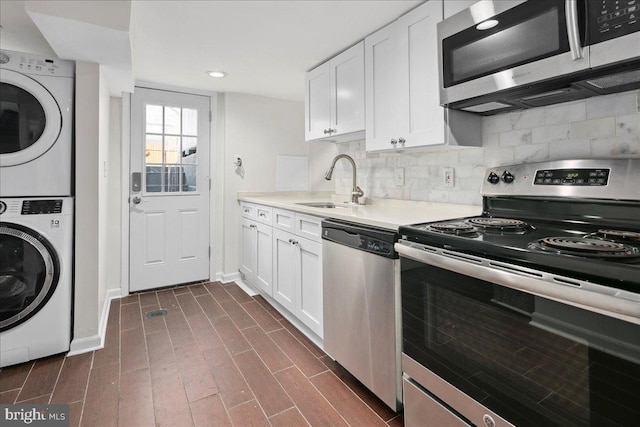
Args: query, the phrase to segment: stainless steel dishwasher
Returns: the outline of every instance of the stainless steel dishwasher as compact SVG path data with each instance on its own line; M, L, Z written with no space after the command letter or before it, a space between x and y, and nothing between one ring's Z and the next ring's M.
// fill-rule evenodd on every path
M401 321L399 279L400 275L399 260L393 246L399 237L396 232L326 219L322 224L323 252L323 290L324 350L391 408L397 412L402 406L402 379L400 359L401 349Z

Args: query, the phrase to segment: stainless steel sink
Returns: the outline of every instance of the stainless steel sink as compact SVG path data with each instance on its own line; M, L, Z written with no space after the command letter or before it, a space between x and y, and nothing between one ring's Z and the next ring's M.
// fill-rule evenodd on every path
M336 204L332 202L310 202L306 203L295 203L295 204L303 206L319 208L331 209L336 208L343 208L347 207L346 205Z

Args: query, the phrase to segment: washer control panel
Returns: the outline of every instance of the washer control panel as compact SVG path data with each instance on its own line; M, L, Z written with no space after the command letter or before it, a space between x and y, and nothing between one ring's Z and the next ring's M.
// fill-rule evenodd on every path
M62 212L62 205L63 201L59 199L52 199L50 200L27 200L23 201L21 211L22 216L23 215L54 214L58 214Z

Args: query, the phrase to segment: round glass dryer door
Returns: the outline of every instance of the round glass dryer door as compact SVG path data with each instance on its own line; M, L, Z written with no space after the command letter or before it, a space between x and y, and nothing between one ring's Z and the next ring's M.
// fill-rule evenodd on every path
M54 97L41 84L29 77L11 70L2 70L0 81L0 167L19 165L34 160L43 154L54 145L60 134L62 122L61 111Z
M47 302L55 290L59 275L59 262L50 244L42 237L31 230L15 224L0 223L0 332L14 327L25 321L38 312Z

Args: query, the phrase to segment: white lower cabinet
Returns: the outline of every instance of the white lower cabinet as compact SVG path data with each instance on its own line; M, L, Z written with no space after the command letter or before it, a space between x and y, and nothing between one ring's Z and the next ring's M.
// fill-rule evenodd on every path
M259 287L261 291L271 296L273 292L272 289L272 270L273 266L272 245L272 235L273 231L272 227L243 217L242 222L242 262L240 270L245 276L246 280Z
M274 209L258 205L243 203L241 228L242 254L240 270L246 280L263 294L272 298L321 339L323 334L322 312L322 261L321 218L281 209Z
M273 229L273 298L293 314L312 331L322 339L323 334L322 319L322 248L321 243L312 241L303 237L278 229Z

